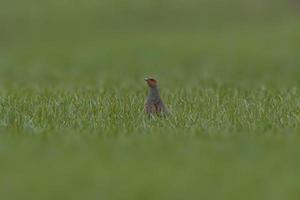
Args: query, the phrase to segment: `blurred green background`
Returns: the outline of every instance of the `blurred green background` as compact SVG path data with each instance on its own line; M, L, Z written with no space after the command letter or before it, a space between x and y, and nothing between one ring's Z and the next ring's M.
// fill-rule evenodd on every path
M149 75L157 76L166 80L189 81L214 81L239 83L243 82L271 84L298 84L299 70L299 61L298 56L300 31L299 24L299 1L270 1L266 0L242 1L204 1L181 0L171 1L166 0L146 1L121 0L107 1L66 1L2 1L0 15L1 35L1 85L22 84L41 84L50 85L67 84L74 85L74 81L81 84L94 85L114 79L114 84L123 84L124 80L138 84L142 77ZM124 73L131 74L124 77Z
M26 0L1 0L0 5L0 199L173 199L299 199L300 176L299 172L300 90L300 2L296 0L283 1L269 0L230 0L226 1L216 0L84 0ZM158 77L163 97L173 114L167 119L148 119L143 113L143 105L148 91L142 79L146 76Z

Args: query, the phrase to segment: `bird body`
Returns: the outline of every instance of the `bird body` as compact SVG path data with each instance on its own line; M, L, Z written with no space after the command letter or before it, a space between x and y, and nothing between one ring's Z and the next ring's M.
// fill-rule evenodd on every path
M150 90L149 93L148 98L146 102L145 108L145 112L149 115L153 115L166 114L168 113L168 110L164 104L161 98L158 87L157 86L157 82L155 79L151 78L144 79L148 84Z

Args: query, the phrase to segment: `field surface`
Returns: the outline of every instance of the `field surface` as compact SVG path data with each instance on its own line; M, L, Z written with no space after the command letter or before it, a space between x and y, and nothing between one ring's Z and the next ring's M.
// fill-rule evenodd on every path
M234 199L295 200L300 198L300 14L300 5L298 1L279 1L257 0L250 1L166 0L124 0L104 1L84 0L7 1L3 0L0 11L0 199L7 200L87 199L102 200L124 199L133 200ZM158 78L162 97L173 114L166 118L149 118L144 115L143 108L148 90L143 78L151 75Z

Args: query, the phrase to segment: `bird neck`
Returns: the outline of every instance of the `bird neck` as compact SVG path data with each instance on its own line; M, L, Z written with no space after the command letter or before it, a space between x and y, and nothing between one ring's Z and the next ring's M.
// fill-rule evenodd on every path
M157 86L153 87L151 87L150 90L150 96L153 97L160 97L159 90Z

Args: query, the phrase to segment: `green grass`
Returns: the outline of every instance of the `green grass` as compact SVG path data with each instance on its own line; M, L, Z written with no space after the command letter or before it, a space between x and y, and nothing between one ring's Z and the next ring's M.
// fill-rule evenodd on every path
M299 147L300 143L300 57L300 20L297 6L281 1L255 1L247 2L231 0L226 2L201 0L173 1L136 1L132 0L118 1L32 1L4 2L0 14L0 118L0 199L176 199L300 199ZM158 78L163 99L173 114L166 118L149 118L142 113L147 94L147 87L143 80L144 76L154 76Z

